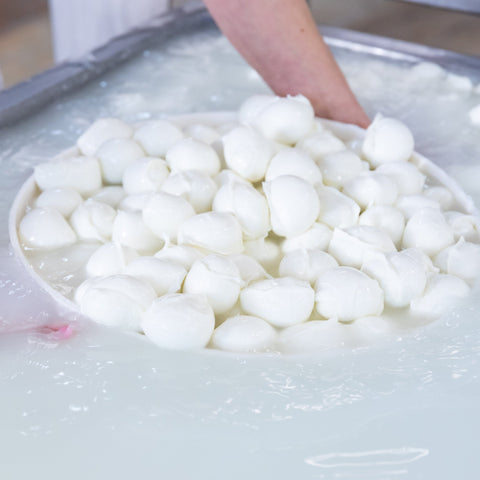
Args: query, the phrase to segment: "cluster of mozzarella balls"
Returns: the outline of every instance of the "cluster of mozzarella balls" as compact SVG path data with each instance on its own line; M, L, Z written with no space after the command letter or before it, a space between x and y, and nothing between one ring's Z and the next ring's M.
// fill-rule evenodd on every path
M242 105L236 123L219 125L193 124L181 128L166 120L150 121L135 127L116 119L99 119L79 138L77 155L37 166L34 175L40 193L18 227L25 247L49 249L66 247L77 242L99 242L85 266L87 279L76 289L75 298L83 313L100 323L144 333L153 342L168 349L192 349L209 347L238 352L278 350L286 352L303 351L348 343L349 338L371 337L389 330L386 314L397 311L421 318L439 316L453 300L466 296L480 268L479 218L457 211L453 192L441 185L429 185L422 170L411 160L415 142L407 127L395 119L377 117L362 140L341 141L315 114L306 97L252 96Z

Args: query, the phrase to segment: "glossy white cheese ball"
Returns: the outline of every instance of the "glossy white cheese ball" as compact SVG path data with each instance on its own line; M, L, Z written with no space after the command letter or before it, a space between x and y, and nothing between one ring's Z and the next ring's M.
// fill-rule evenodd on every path
M396 246L399 246L402 238L405 225L405 218L401 211L392 206L386 205L372 205L365 210L359 217L359 225L365 225L374 227L388 234Z
M118 138L129 138L133 135L134 129L126 123L116 118L103 118L95 121L77 140L77 146L84 155L94 155L102 144L111 139Z
M421 193L424 186L426 177L414 164L407 162L395 162L391 163L386 163L379 165L376 169L377 173L390 177L396 184L399 195L412 195Z
M180 227L186 220L194 216L195 212L192 206L182 197L163 192L159 192L151 195L144 207L142 214L143 220L147 226L152 232L160 238L167 240L176 241Z
M82 156L78 157L71 157L55 161L43 163L35 166L34 171L35 182L41 190L57 188L70 188L76 191L82 195L89 195L101 187L102 183L102 179L100 167L98 160L94 157L89 157Z
M79 204L83 202L83 198L76 190L69 188L52 188L44 191L35 199L35 207L53 208L60 212L64 217L68 217Z
M218 188L232 182L243 183L247 185L251 184L250 182L236 173L232 170L228 169L223 169L219 174L215 176L215 182Z
M257 280L264 279L269 277L265 270L259 262L250 256L243 254L239 254L237 255L230 255L229 258L234 262L238 269L242 280L245 286Z
M363 154L370 164L375 167L384 163L407 161L413 153L414 147L414 139L412 134L408 127L398 120L377 115L372 123L367 129L362 148Z
M70 223L80 239L89 241L92 240L103 242L109 241L112 235L113 226L117 213L115 209L104 203L96 201L92 199L88 199L79 205L73 212L70 218Z
M361 160L360 157L350 150L340 150L340 151L327 154L319 159L318 162L323 177L323 181L326 185L337 188L342 188L349 182L369 169L368 163Z
M101 166L103 179L106 184L121 184L124 172L128 166L140 159L145 157L145 153L138 143L131 139L116 138L107 141L101 145L96 154L99 160Z
M197 170L202 172L209 176L213 176L219 173L221 166L219 156L211 146L197 140L187 138L179 141L169 148L166 154L166 159L173 173L188 170Z
M287 148L277 153L272 159L267 170L265 177L265 181L270 181L282 175L292 175L303 179L313 185L320 184L322 183L322 175L316 163L304 152L295 148Z
M304 180L295 176L285 175L276 178L269 182L265 182L263 186L267 199L270 211L270 218L273 232L278 235L286 237L295 236L303 233L309 229L315 222L320 212L320 206L318 196L313 186Z
M174 261L152 257L138 257L129 262L125 269L125 274L141 279L153 287L157 296L160 296L169 293L176 293L180 291L187 272L184 266Z
M438 317L445 313L449 307L468 295L470 291L468 284L463 280L455 276L446 274L432 274L427 281L427 285L422 295L411 302L410 306L410 310L412 314L427 318L432 317Z
M212 144L221 138L219 131L213 127L205 124L196 123L194 124L188 125L184 128L184 132L186 136L210 145Z
M261 109L260 107L250 122L263 136L274 141L285 144L294 144L311 131L314 127L314 110L307 98L301 95L295 96L275 97L273 102L266 103Z
M193 264L185 279L183 290L184 293L198 294L205 296L209 304L212 308L215 314L221 314L226 312L232 308L238 300L242 284L243 284L238 267L230 258L219 255L208 255L197 261Z
M102 245L92 253L86 265L86 274L90 277L109 276L123 273L126 265L138 256L137 252L129 247L123 246L115 242L109 242Z
M344 187L343 193L351 197L363 208L373 205L392 205L396 201L398 194L398 190L395 182L390 177L374 172L367 172L361 174L347 183Z
M346 145L331 132L327 130L313 132L304 138L297 144L297 148L305 152L317 162L320 162L322 158L330 154L346 150Z
M321 250L315 250L299 249L287 252L279 264L279 275L283 277L293 277L310 282L311 284L315 282L319 276L329 269L338 266L338 262L329 254Z
M240 296L240 301L243 311L251 315L260 317L267 321L272 325L278 327L284 327L300 323L306 321L309 317L313 309L314 303L314 291L311 287L308 282L289 277L266 279L251 284L242 290Z
M122 181L123 187L128 195L159 191L170 173L168 166L165 160L151 157L143 157L138 160L127 167L123 174Z
M244 253L259 262L269 272L273 274L278 267L279 262L281 255L281 250L277 243L268 238L258 238L260 239L245 241L244 246Z
M151 193L143 193L139 194L128 195L124 197L118 206L118 209L130 212L142 212L147 204L151 197Z
M407 220L410 218L421 210L426 208L429 209L436 209L440 211L441 208L438 202L423 195L419 194L400 196L397 201L395 205L403 214Z
M156 294L151 286L139 279L125 275L115 275L91 280L82 295L78 295L81 312L96 322L104 325L117 327L130 330L139 331L143 316L145 312L156 298Z
M364 273L354 268L348 267L337 267L328 270L319 277L315 285L316 297L316 309L319 314L328 319L332 318L344 321L349 321L361 317L372 315L380 315L384 307L384 294L377 281L371 278Z
M456 244L446 248L438 253L434 260L435 265L440 268L442 272L457 276L469 283L473 283L480 275L480 245L465 241L462 237Z
M224 157L227 167L243 178L252 182L256 182L264 178L269 164L275 152L272 143L248 126L238 126L223 136Z
M395 246L390 237L384 232L374 227L363 225L359 225L342 229L335 228L329 245L328 252L337 259L340 264L352 267L360 268L364 260L366 255L372 252L380 252L387 253L396 251Z
M271 228L269 210L267 201L263 195L256 190L253 186L235 182L231 182L219 188L213 201L212 210L219 212L227 212L232 213L236 217L240 224L245 238L250 239L265 237Z
M206 174L196 170L188 170L171 174L162 185L162 191L185 198L192 206L196 213L203 213L211 209L213 200L218 188L214 180Z
M119 211L114 221L112 235L112 240L120 244L134 249L143 254L150 254L160 249L164 242L150 230L143 220L141 212L135 212Z
M201 295L189 294L167 294L155 300L144 316L142 327L145 334L152 342L164 348L174 350L187 350L204 348L209 342L215 326L215 319L213 311L205 298Z
M453 194L448 188L440 186L429 186L424 192L425 197L434 201L438 203L442 210L447 210L452 209L455 205L455 199Z
M408 306L412 300L420 295L424 290L427 279L427 271L423 263L411 249L407 249L400 252L395 252L386 254L379 253L368 255L362 266L362 271L378 281L384 292L385 304L389 305L393 307L400 308Z
M134 138L142 147L147 154L154 157L160 157L164 158L169 148L173 146L178 141L185 137L180 129L170 122L163 120L156 120L154 121L150 121L140 126L134 133Z
M402 244L404 248L415 247L419 248L428 255L435 255L441 250L453 244L454 240L453 230L446 220L441 211L433 208L424 208L413 215L408 221L406 225L403 237Z
M97 191L91 198L96 201L108 204L115 209L120 203L126 195L125 190L120 186L106 186Z
M299 249L315 249L326 250L329 244L332 234L332 230L324 224L316 222L312 226L312 227L305 232L297 236L294 236L284 239L281 245L282 252L285 254L291 251Z
M463 93L470 93L473 88L473 84L471 79L469 77L448 72L446 78L446 83L448 87L458 92Z
M263 352L272 348L277 337L277 333L274 327L264 320L257 317L245 315L237 315L227 319L219 326L214 330L212 338L212 346L221 350L236 352Z
M199 250L191 246L185 245L166 244L162 249L155 253L154 257L156 258L168 260L178 263L188 270L190 269L194 262L200 259L206 255Z
M206 212L189 218L181 225L178 237L179 244L184 244L204 249L211 252L227 255L241 253L243 250L242 229L238 221L231 213L215 212Z
M466 214L456 211L449 211L444 214L447 221L453 230L456 241L462 237L467 241L476 242L480 242L480 216Z
M360 211L360 207L354 200L335 189L331 187L323 187L317 189L320 206L320 211L318 216L318 220L332 228L336 227L341 228L349 227L358 223Z
M27 247L46 249L53 249L74 244L77 238L75 233L60 212L51 208L38 207L31 210L23 217L19 225L19 233L22 241Z
M240 105L238 117L241 124L253 124L255 120L261 111L266 107L276 101L276 97L273 95L257 94L249 97Z

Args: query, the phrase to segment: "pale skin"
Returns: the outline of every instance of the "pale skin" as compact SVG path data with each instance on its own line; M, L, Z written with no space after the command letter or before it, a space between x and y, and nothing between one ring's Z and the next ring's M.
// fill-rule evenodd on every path
M222 31L245 59L258 72L277 95L302 94L310 100L317 116L366 127L371 123L369 119L346 82L345 78L318 30L305 0L203 0L207 7Z

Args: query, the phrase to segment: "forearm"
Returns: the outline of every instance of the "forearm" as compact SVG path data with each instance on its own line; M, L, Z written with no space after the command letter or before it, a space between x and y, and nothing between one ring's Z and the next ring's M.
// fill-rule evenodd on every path
M343 75L319 32L304 0L204 0L207 6L220 28L250 65L256 69L274 91L280 95L303 93L312 102L317 115L366 126L369 121L350 89Z

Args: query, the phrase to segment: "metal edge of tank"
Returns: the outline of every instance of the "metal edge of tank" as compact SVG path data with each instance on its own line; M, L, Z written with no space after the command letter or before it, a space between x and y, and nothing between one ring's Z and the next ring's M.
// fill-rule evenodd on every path
M116 37L78 61L62 63L10 88L0 91L0 127L9 126L54 100L98 77L102 74L115 68L144 49L167 41L177 34L184 34L206 26L216 28L212 18L200 2L192 2L155 18L148 26L133 30L123 35ZM335 27L319 25L328 45L338 48L397 61L409 62L430 61L440 64L446 68L471 77L475 73L480 77L480 57L470 56L410 42Z

